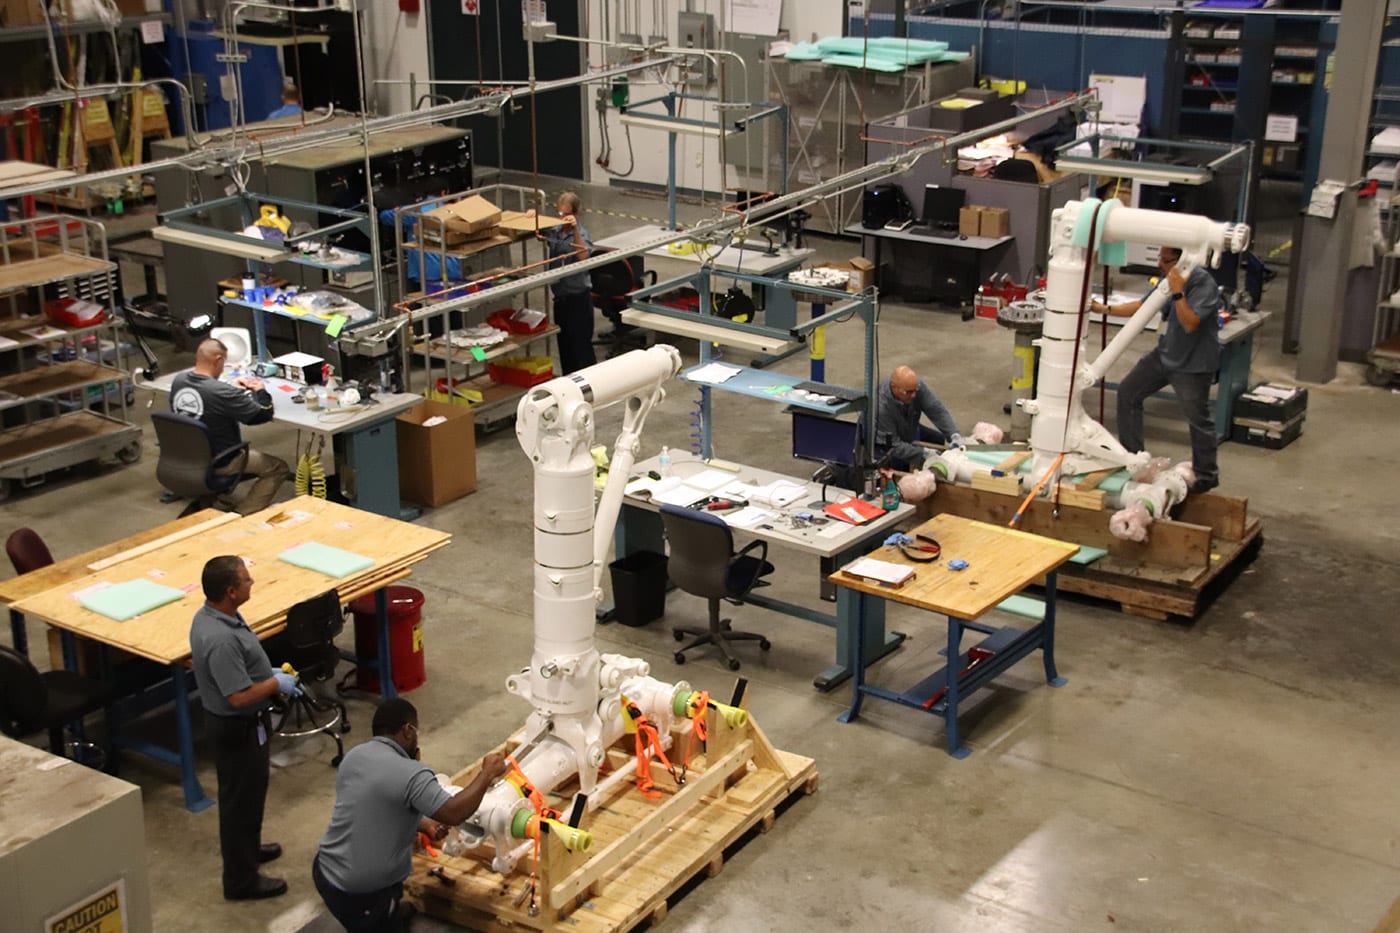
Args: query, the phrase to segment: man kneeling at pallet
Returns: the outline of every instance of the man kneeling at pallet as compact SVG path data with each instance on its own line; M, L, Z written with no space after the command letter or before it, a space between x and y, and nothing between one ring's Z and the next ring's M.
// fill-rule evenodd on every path
M372 722L373 739L349 751L338 768L334 810L313 864L313 882L331 914L351 933L401 930L406 919L400 906L403 884L411 871L412 845L420 831L436 842L446 837L449 826L459 825L476 812L487 789L508 770L501 753L488 753L471 785L452 796L437 781L431 769L419 763L418 716L412 703L397 697L378 706Z

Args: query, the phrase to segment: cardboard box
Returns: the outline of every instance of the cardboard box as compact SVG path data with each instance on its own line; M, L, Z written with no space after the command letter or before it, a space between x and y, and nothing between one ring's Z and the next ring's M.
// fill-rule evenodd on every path
M997 207L983 207L980 211L979 235L983 237L996 238L1008 236L1010 232L1009 209Z
M959 213L959 234L969 236L980 236L981 213L983 208L977 205L968 205L960 208Z
M452 244L493 236L502 216L502 211L488 200L479 196L473 196L463 200L438 207L426 213L426 217L434 218L437 222L425 220L422 224L422 238L426 241L436 241L442 236L442 242Z
M400 495L406 502L435 507L451 502L475 491L477 487L474 422L471 408L426 400L397 417L397 437ZM439 415L447 420L432 426L425 426L423 422Z
M875 267L873 262L862 257L856 257L842 262L823 262L815 264L817 268L828 268L847 272L850 277L847 284L847 290L851 292L858 292L870 287L875 284Z
M42 25L46 22L43 11L41 0L0 0L0 28L34 25Z

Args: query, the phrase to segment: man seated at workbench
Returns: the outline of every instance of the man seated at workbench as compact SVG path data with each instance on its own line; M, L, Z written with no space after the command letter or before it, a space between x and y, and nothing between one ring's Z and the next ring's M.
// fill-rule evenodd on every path
M875 462L902 470L914 470L922 466L929 452L921 443L961 445L962 440L953 417L946 407L910 366L900 365L894 369L890 377L881 383L876 394L876 427L872 452ZM933 429L921 423L921 417L926 417L934 424Z
M273 420L273 400L261 380L241 376L227 383L221 380L228 352L221 340L209 338L199 344L193 369L178 374L173 380L170 401L172 411L200 420L209 429L213 450L216 455L241 443L240 425L257 425ZM239 503L220 502L246 516L268 507L288 475L289 467L284 461L251 447L241 473L255 477L254 485ZM236 471L239 464L235 461L215 471L223 475Z

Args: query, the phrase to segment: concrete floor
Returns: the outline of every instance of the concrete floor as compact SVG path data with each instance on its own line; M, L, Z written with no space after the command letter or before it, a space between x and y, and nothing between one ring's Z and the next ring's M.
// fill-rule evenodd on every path
M777 746L816 758L822 786L671 909L666 930L1144 930L1371 929L1400 894L1400 843L1392 815L1400 811L1400 748L1394 712L1400 699L1400 637L1389 622L1400 598L1400 531L1383 517L1400 513L1400 485L1392 481L1400 449L1400 394L1365 386L1358 366L1344 365L1334 383L1312 387L1304 437L1281 452L1225 444L1222 492L1246 497L1265 525L1262 553L1193 625L1151 622L1073 597L1061 602L1058 661L1067 686L1048 689L1034 660L1018 666L972 704L966 717L970 759L952 761L933 718L873 701L856 725L837 724L847 693L817 694L809 679L834 656L831 631L747 606L732 611L738 627L764 631L775 645L766 656L742 648L753 713ZM424 759L440 771L463 767L520 725L527 708L504 692L502 679L530 657L530 473L510 430L478 438L479 491L419 520L455 534L453 545L417 567L411 583L425 592L427 682L409 695L421 712ZM292 884L288 897L233 905L220 899L216 814L186 812L174 770L128 755L121 776L142 786L158 930L332 929L311 884L309 865L334 797L329 745L277 749L264 838L282 842L287 855L271 867ZM993 325L922 306L883 305L880 368L912 363L952 408L965 434L977 420L1006 421L1000 410L1011 361L1011 335ZM171 519L180 506L158 504L153 435L146 433L147 456L135 467L78 471L6 502L6 528L29 524L63 557ZM667 624L704 621L702 601L673 593L664 622L644 628L599 627L599 646L647 658L656 676L726 692L733 676L709 656L676 668ZM769 468L791 467L781 408L718 395L716 455ZM910 634L908 646L876 669L875 678L893 686L936 664L944 630L937 620L892 605L890 627ZM694 390L678 384L647 426L643 453L688 446ZM1181 458L1188 450L1185 427L1170 402L1149 404L1148 441L1153 451ZM830 333L830 380L858 384L861 332L849 324ZM811 600L816 562L779 549L776 596ZM1254 376L1290 380L1294 360L1279 353L1281 322L1275 318L1259 336ZM251 430L255 444L291 458L294 439L275 425ZM610 209L659 218L665 203L607 194ZM589 212L585 219L595 239L638 222ZM352 700L353 742L366 740L372 705ZM852 243L813 237L822 258L845 258L857 252ZM598 436L611 439L620 421L605 411ZM1280 281L1266 292L1266 307L1282 308ZM213 762L203 760L200 779L214 792ZM800 357L780 367L797 377L806 370ZM149 727L174 729L166 716Z

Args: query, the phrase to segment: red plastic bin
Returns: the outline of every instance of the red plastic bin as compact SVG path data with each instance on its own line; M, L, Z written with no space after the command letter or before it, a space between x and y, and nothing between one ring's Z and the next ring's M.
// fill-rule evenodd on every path
M390 653L394 685L398 691L408 691L422 685L426 679L424 645L421 612L424 601L423 592L411 587L395 585L387 587ZM375 604L375 594L371 593L353 600L350 605L355 631L355 653L362 660L378 660L378 631ZM361 664L356 671L356 688L377 693L380 689L380 678L377 669Z

